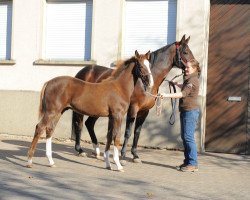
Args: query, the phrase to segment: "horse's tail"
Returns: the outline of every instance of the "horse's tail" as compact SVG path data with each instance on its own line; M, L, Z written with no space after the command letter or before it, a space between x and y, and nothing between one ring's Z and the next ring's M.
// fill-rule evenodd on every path
M44 97L46 87L48 82L44 83L44 84L41 91L40 95L40 99L39 112L39 118L40 120L43 116L46 109L46 105Z

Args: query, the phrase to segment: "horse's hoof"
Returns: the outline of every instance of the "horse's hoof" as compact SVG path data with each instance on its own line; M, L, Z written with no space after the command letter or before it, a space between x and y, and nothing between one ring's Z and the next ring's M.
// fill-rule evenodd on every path
M125 170L123 169L118 169L118 172L125 172Z
M27 164L26 167L28 168L32 168L32 164Z
M96 155L96 159L98 160L102 160L102 156L98 155Z
M57 166L54 164L53 165L49 165L49 167L54 168Z
M132 160L134 161L132 162L137 163L141 163L142 162L140 158L136 158Z
M112 167L106 167L106 169L111 170L113 170Z
M124 166L128 163L127 162L126 160L120 160L121 165Z
M84 152L80 153L77 155L80 157L87 157L87 154Z

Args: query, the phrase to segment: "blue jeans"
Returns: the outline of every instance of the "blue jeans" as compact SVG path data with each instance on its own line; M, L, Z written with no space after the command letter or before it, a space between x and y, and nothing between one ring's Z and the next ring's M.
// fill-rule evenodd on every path
M181 137L183 141L184 151L184 155L185 159L184 160L184 164L196 166L198 165L197 158L197 149L195 139L195 131L198 120L199 114L199 109L193 109L195 110L187 111L181 111L180 115L181 127Z

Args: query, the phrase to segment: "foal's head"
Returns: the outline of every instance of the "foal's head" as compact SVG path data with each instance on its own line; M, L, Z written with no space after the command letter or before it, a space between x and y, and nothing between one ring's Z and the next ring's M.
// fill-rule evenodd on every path
M177 42L175 43L176 47L176 55L174 61L176 66L184 70L185 70L185 64L184 66L183 62L186 63L190 60L195 58L194 57L193 54L188 45L189 39L190 41L190 35L186 40L185 36L184 34L180 42Z
M152 74L151 72L149 58L150 60L150 51L149 51L145 54L139 54L137 50L135 52L136 65L139 67L135 68L135 69L139 75L140 80L141 79L144 86L145 91L147 87L150 88L152 88L154 83Z

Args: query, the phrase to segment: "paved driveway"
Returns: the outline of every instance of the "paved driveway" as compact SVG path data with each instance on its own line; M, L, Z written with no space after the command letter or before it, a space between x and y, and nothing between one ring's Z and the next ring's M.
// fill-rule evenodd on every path
M33 160L34 164L33 168L29 169L25 167L26 163L26 154L32 138L27 137L13 136L0 134L0 200L21 199L37 199L42 200L49 199L53 200L58 199L86 199L90 200L105 199L113 200L122 199L190 199L223 199L227 200L232 199L250 199L250 157L237 155L207 153L199 156L199 172L193 173L186 173L175 170L175 166L181 163L183 157L182 152L177 151L159 150L140 148L139 152L143 162L140 164L136 164L129 161L125 168L125 172L109 171L104 169L105 163L102 161L94 159L91 155L91 144L84 143L90 156L86 158L76 156L74 149L74 142L53 140L53 156L57 167L53 168L47 167L48 163L45 153L45 140L40 140ZM101 145L102 151L105 147Z

